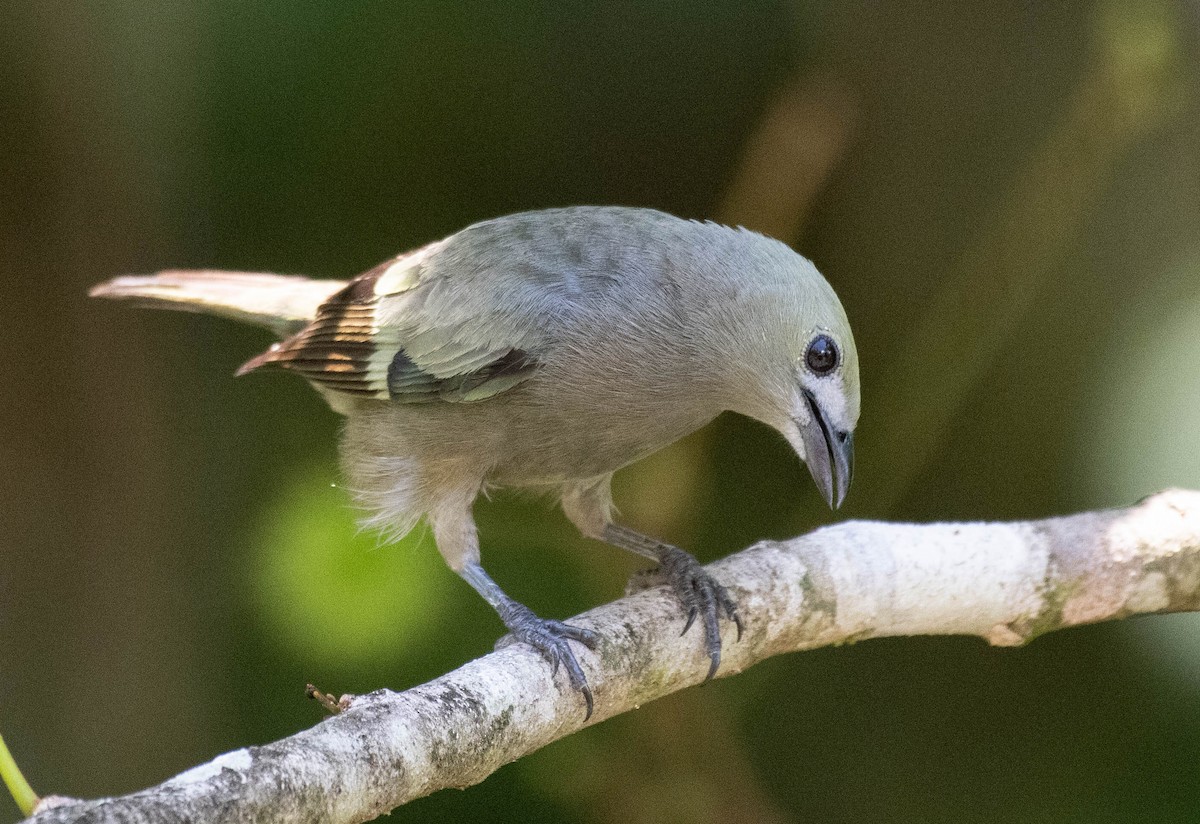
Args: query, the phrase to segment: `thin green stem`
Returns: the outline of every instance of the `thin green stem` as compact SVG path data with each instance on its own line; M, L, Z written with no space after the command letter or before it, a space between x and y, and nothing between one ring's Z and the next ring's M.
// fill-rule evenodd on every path
M32 815L33 810L39 799L26 780L8 749L2 736L0 736L0 775L22 813L26 816Z

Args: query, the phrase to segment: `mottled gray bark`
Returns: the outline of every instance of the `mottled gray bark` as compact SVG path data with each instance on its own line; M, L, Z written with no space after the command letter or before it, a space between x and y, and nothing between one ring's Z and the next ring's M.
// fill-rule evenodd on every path
M1017 645L1050 630L1144 613L1200 609L1200 493L1175 490L1155 495L1132 507L1032 522L916 525L872 522L845 522L789 541L756 545L709 567L737 598L747 629L740 643L726 626L725 654L718 677L736 673L771 655L875 637L924 634L971 634L998 645ZM47 803L31 822L165 822L192 821L361 822L435 790L479 783L496 769L584 726L583 701L532 649L513 644L402 694L383 690L353 699L348 709L299 734L271 744L231 752L147 790L120 798ZM585 613L572 622L596 630L604 640L597 652L578 651L596 696L594 723L703 680L707 667L701 631L678 636L682 620L677 603L663 588L653 588Z

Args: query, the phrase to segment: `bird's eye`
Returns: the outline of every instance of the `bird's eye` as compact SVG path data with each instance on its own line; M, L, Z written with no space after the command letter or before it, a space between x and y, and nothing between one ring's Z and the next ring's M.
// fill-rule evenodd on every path
M805 354L805 363L809 370L818 376L827 375L837 367L839 362L839 351L832 338L825 334L820 334L810 343Z

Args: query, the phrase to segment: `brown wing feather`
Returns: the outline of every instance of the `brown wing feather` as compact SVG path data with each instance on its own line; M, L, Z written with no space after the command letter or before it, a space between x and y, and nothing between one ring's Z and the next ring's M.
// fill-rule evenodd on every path
M316 318L299 332L246 362L236 373L240 375L270 364L296 372L309 379L342 391L372 394L376 392L366 381L366 367L376 348L373 332L377 302L375 286L379 278L394 262L387 261L351 281L319 307Z
M538 366L535 357L520 349L497 350L492 357L482 350L473 358L466 358L460 371L430 373L406 354L402 340L380 338L376 315L380 297L376 285L398 262L393 259L355 278L320 306L314 320L302 330L246 362L236 373L240 375L270 364L295 372L324 388L355 395L413 403L437 401L466 402L482 400L505 391L526 380ZM407 282L414 285L420 277L417 268ZM385 359L382 366L377 355Z

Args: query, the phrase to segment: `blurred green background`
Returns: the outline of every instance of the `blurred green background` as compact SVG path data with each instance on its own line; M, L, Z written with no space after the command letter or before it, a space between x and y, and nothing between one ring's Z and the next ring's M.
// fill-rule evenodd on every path
M80 0L8 6L0 33L0 506L0 729L38 790L89 797L133 791L235 747L269 741L315 723L322 713L302 696L306 680L337 693L420 684L491 648L501 624L418 535L393 548L355 532L335 467L336 418L300 380L281 374L233 380L233 369L268 343L264 333L209 318L137 311L84 298L87 286L120 273L193 266L348 276L478 219L523 209L587 202L643 205L750 226L779 236L813 259L838 290L856 330L864 388L856 483L844 510L831 517L789 449L772 432L730 417L618 476L618 502L630 523L712 559L765 537L787 537L846 516L920 520L1034 517L1127 503L1167 485L1200 486L1200 8L1194 2L966 3L786 2L344 2ZM895 639L772 659L739 676L668 698L553 745L464 792L445 791L396 811L397 821L1200 822L1200 623L1177 615L1051 634L1020 650L993 650L974 638ZM579 537L547 503L502 494L478 507L486 562L502 586L546 616L567 616L618 596L636 561ZM0 821L18 814L0 798Z

